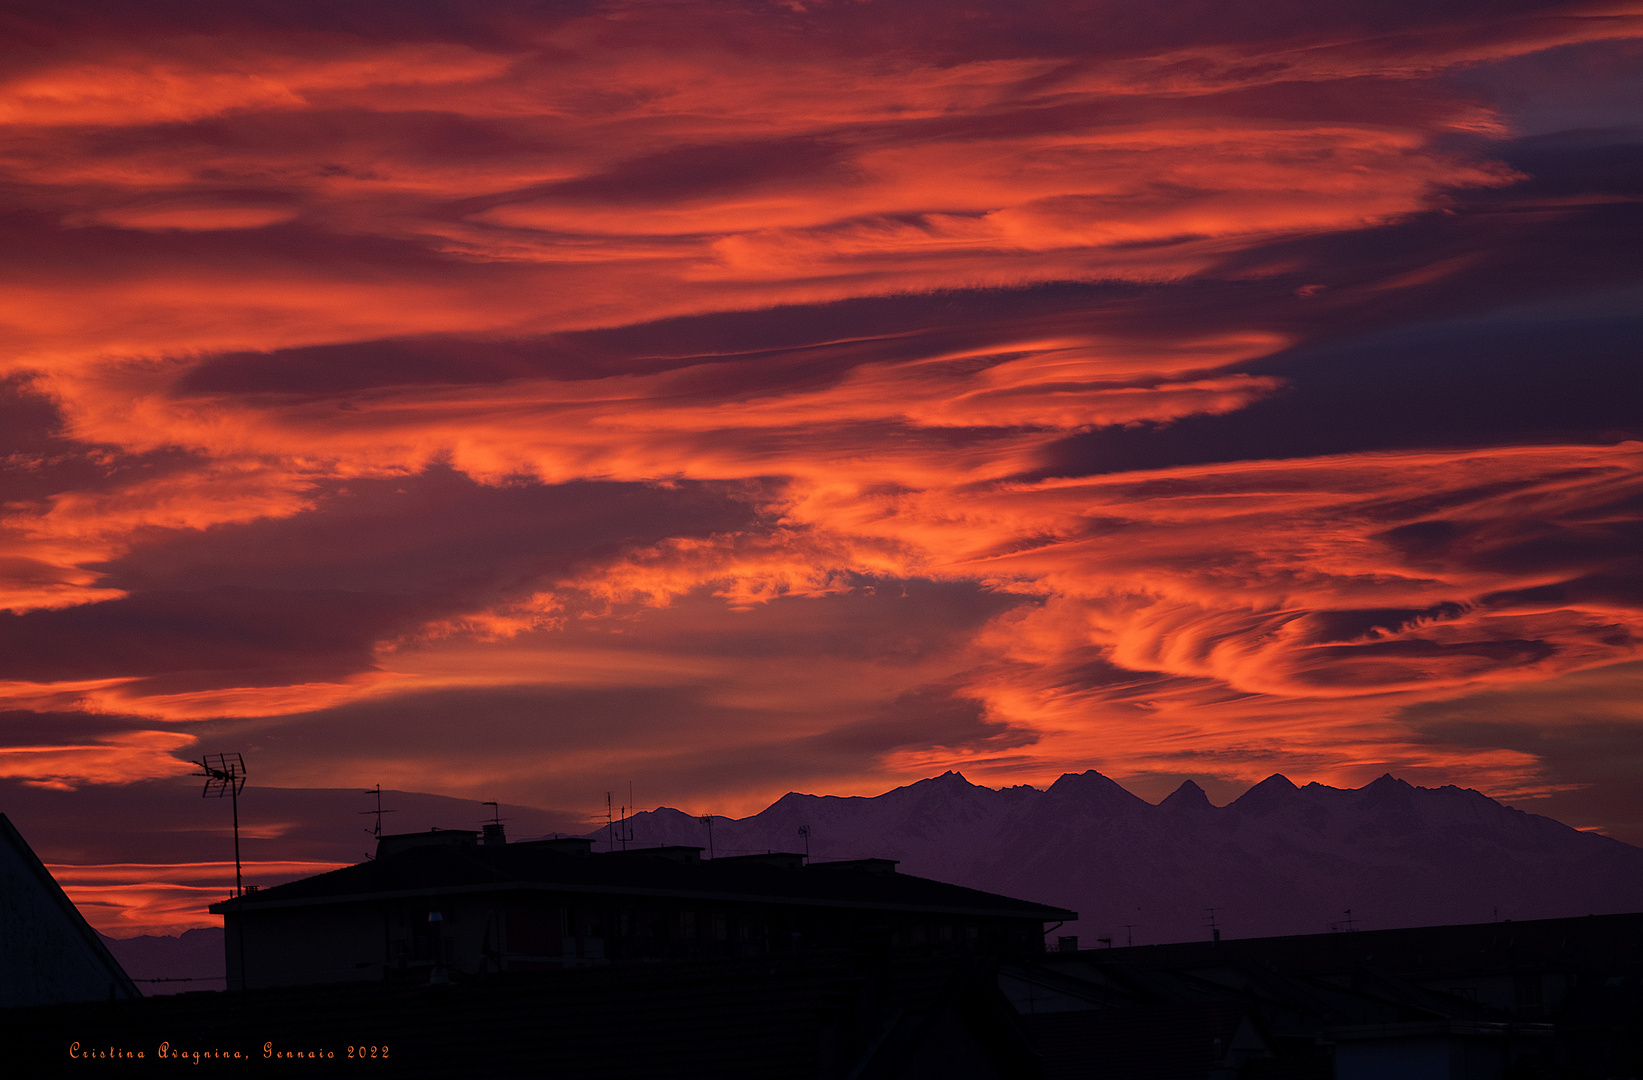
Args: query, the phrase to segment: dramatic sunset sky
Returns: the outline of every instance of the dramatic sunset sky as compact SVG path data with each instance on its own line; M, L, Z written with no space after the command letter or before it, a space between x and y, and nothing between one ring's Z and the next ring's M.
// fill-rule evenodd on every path
M1154 801L1189 776L1221 803L1269 774L1353 787L1389 771L1414 783L1467 785L1521 807L1643 843L1643 256L1643 3L1507 0L487 2L144 2L10 3L0 21L0 276L0 803L101 927L117 934L216 923L198 910L233 880L226 807L201 802L189 757L243 751L253 880L277 881L358 856L365 786L511 804L521 833L604 815L604 795L740 816L791 790L867 795L950 768L994 787L1095 768Z

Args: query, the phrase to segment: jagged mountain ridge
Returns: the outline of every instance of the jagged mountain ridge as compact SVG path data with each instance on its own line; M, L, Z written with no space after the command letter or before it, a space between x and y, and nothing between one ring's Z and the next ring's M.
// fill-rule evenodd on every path
M787 794L759 814L741 819L714 817L711 849L720 856L770 850L805 851L804 825L816 859L880 857L900 860L900 871L1071 908L1082 917L1057 932L1079 934L1086 946L1107 937L1136 944L1206 938L1209 907L1228 936L1313 933L1346 924L1374 928L1611 913L1643 909L1643 849L1508 807L1471 789L1416 787L1387 775L1357 790L1295 784L1276 774L1224 807L1215 807L1191 780L1158 805L1149 804L1094 770L1062 776L1050 789L978 787L953 771L870 798ZM633 844L709 845L708 830L696 816L663 807L631 818Z

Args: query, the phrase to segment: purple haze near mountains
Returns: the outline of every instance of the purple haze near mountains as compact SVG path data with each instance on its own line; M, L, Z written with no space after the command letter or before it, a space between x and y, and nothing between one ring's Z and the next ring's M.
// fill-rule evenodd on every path
M1095 771L1064 775L1048 789L980 787L951 772L871 798L788 794L756 816L713 819L713 849L720 855L769 850L804 851L800 827L808 825L810 853L817 859L880 857L900 860L899 871L1074 909L1082 918L1054 932L1079 935L1087 948L1103 938L1139 944L1208 938L1207 909L1213 907L1226 937L1321 933L1348 920L1363 929L1624 912L1643 907L1643 849L1502 805L1471 789L1415 787L1387 775L1357 790L1294 784L1276 774L1219 809L1189 780L1159 805L1149 804ZM696 816L665 808L633 818L634 843L708 846L707 829Z
M149 935L120 939L99 935L103 943L147 997L200 991L219 991L225 989L224 931L218 927L188 930L179 936Z
M1318 933L1351 920L1360 929L1618 913L1643 908L1643 849L1507 807L1471 789L1415 787L1387 775L1357 790L1294 784L1275 774L1225 807L1215 807L1191 780L1158 805L1147 803L1094 770L1062 776L1050 789L978 787L952 771L872 798L788 794L756 816L713 819L712 848L720 856L772 850L804 851L806 843L817 860L876 857L900 860L899 871L1077 910L1083 917L1051 932L1078 935L1086 948L1109 936L1118 946L1207 938L1206 911L1214 906L1225 937ZM179 938L147 937L107 943L135 979L222 975L221 930L198 930ZM708 848L708 829L697 816L665 807L633 817L631 846L678 844ZM220 982L142 983L149 994L218 987Z

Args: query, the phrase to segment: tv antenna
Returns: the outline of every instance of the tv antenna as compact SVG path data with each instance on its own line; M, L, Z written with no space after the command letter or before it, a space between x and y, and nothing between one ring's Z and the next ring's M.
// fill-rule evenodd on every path
M614 816L612 801L612 792L606 792L607 811L607 838L608 850L614 851L617 842L622 843L622 850L626 850L627 844L633 840L633 828L628 816L629 807L622 806L620 820ZM630 802L631 800L631 783L630 785Z
M797 832L803 841L806 861L808 862L810 857L810 848L809 843L811 827L807 824L802 824L797 828Z
M374 827L371 831L375 838L380 839L382 835L382 824L381 815L385 813L396 812L395 810L383 810L382 805L382 790L379 783L373 788L363 793L375 796L376 806L373 810L361 811L362 815L375 815Z
M1210 907L1205 909L1207 913L1206 926L1212 930L1212 940L1218 943L1221 939L1221 933L1217 917L1217 912L1225 909L1222 907Z
M1137 924L1123 924L1123 927L1126 931L1126 943L1127 947L1133 947L1133 930Z
M237 809L237 797L245 782L246 771L242 755L236 752L232 754L216 754L213 764L213 756L206 755L197 763L203 771L191 775L206 778L201 798L229 796L232 805L236 874L235 897L243 895L242 867Z
M710 860L715 857L715 852L713 838L713 814L702 815L698 818L699 822L706 826L709 845Z

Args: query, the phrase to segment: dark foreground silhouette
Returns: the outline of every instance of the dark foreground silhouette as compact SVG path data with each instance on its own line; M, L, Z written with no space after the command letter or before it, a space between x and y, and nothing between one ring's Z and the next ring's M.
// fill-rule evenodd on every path
M439 985L380 982L185 995L0 1011L9 1076L320 1076L437 1077L479 1075L593 1078L978 1078L1308 1078L1425 1075L1490 1080L1643 1075L1643 914L969 958L869 941L824 954L613 964Z

